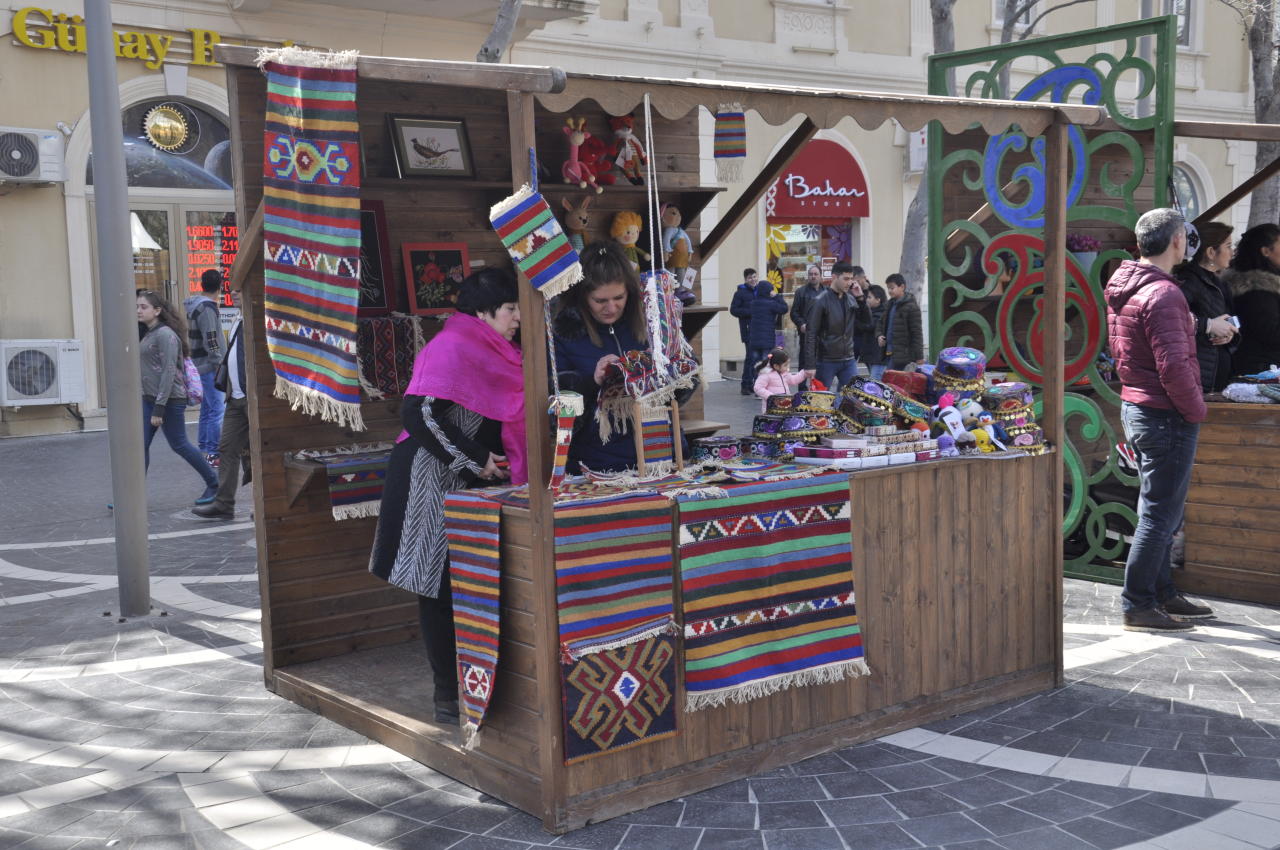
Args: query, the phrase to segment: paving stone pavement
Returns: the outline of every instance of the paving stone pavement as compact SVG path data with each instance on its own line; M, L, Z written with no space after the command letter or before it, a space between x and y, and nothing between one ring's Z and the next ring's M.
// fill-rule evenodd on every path
M1261 606L1213 601L1218 617L1185 636L1167 637L1122 632L1115 587L1067 580L1064 624L1068 686L826 754L558 837L545 833L537 820L269 693L262 684L255 555L246 504L233 521L200 521L187 510L199 482L166 447L157 445L149 482L154 613L122 623L117 616L105 433L0 441L0 766L0 848L214 848L522 850L526 848L804 848L1146 848L1218 850L1280 846L1280 612ZM710 386L709 418L748 417L755 404L728 382Z

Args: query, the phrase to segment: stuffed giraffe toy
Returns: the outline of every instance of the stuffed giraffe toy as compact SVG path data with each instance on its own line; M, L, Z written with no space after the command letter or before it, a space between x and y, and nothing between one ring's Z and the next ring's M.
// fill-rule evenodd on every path
M569 117L563 130L569 141L569 156L562 166L562 177L566 183L577 183L580 188L594 187L596 193L600 193L604 190L597 183L594 171L579 159L580 146L592 135L584 129L585 119Z

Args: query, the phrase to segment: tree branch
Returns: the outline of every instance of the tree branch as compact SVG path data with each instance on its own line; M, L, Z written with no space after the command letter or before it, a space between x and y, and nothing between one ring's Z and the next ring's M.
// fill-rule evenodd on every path
M1093 2L1093 0L1066 0L1066 1L1045 9L1033 18L1019 35L1018 41L1024 40L1031 35L1036 25L1045 17L1055 11L1071 6L1086 2ZM1034 6L1034 3L1028 3L1027 6Z
M519 17L522 0L501 0L492 30L477 54L476 62L498 63L506 51L512 38Z

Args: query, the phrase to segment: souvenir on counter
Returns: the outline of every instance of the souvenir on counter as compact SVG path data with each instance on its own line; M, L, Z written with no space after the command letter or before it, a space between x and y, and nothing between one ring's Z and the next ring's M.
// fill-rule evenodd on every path
M1021 415L1029 415L1033 408L1034 402L1033 392L1028 384L1021 382L1001 382L986 388L983 394L983 404L999 421Z
M765 459L772 460L778 458L781 452L781 440L747 437L740 440L741 451L743 456L756 459Z
M879 411L885 415L891 414L893 408L891 390L881 382L872 379L855 376L845 388L843 394L845 398L853 398L858 409L866 412Z
M924 404L903 393L890 385L885 385L890 393L890 398L894 415L902 419L908 424L918 422L927 422L930 417L929 408Z
M794 397L795 401L793 406L795 410L803 412L830 413L836 411L836 393L828 391L809 390L797 392Z
M794 408L795 404L793 395L787 394L776 394L771 396L767 399L766 406L766 412L770 414L784 415L791 412Z
M974 398L960 398L955 402L954 407L960 415L962 423L966 430L970 430L977 424L979 416L985 411L981 404Z
M790 416L785 417L781 427L781 435L785 437L815 438L836 432L832 414L810 413L796 413Z
M711 436L696 439L692 441L692 461L697 462L703 462L707 461L722 462L735 460L743 454L742 443L746 441L732 436Z
M964 347L949 347L940 352L930 379L930 395L933 400L947 392L951 393L958 399L969 398L981 394L985 387L985 377L986 357L980 350Z
M773 414L762 414L754 416L752 434L756 437L775 438L781 436L782 427L785 416Z
M886 370L879 379L884 383L894 388L916 400L922 400L927 397L928 387L928 377L921 371L908 372L896 370Z

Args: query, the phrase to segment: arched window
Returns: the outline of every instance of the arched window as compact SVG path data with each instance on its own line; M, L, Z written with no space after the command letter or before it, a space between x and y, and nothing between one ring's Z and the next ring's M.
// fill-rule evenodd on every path
M1188 221L1198 217L1202 209L1202 196L1199 184L1192 172L1183 166L1174 164L1171 174L1175 196Z
M178 99L166 98L143 101L127 107L122 111L127 178L129 187L201 190L231 190L231 153L228 127L219 117L199 106ZM92 185L92 158L90 154L86 175L86 182Z

